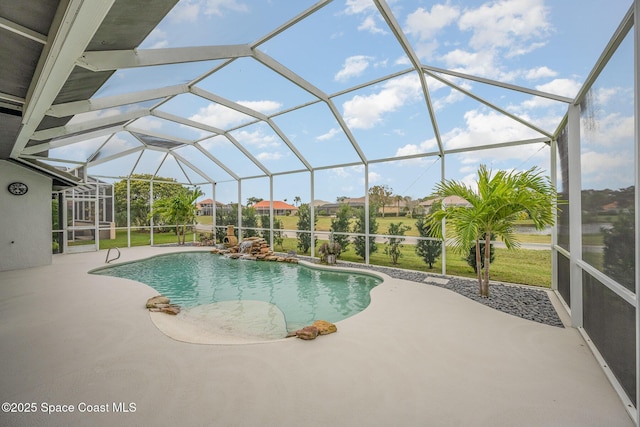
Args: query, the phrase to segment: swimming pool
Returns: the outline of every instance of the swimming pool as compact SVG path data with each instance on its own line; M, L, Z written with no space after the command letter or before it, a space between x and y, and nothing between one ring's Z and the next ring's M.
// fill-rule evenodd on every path
M143 260L111 266L95 270L90 273L130 279L147 284L176 304L186 309L229 301L262 301L276 306L284 315L287 331L292 332L319 319L335 322L340 321L364 310L370 304L370 290L382 282L380 278L372 275L312 268L297 264L244 260L236 260L206 252L183 252L156 256Z

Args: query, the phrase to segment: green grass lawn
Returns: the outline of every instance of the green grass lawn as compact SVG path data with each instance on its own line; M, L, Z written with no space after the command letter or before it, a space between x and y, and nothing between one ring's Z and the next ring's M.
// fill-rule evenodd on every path
M551 287L551 250L530 250L524 249L510 250L495 247L495 260L490 266L491 280L545 287ZM434 264L434 268L430 270L423 260L415 254L415 246L407 244L402 248L402 254L397 265L392 265L389 257L384 254L384 244L379 243L377 251L370 255L370 264L441 274L442 269L441 258ZM475 273L462 256L447 249L447 275L475 278ZM274 250L287 252L291 250L297 251L297 238L285 238L282 247L277 246ZM342 253L339 259L344 261L364 263L363 259L356 255L351 245L347 251ZM300 255L309 255L309 252Z
M116 239L110 240L100 240L100 249L107 249L115 247L122 248L127 246L127 234L126 230L116 230ZM150 231L143 231L131 230L131 246L145 246L150 244ZM177 243L177 235L173 232L162 232L164 233L154 232L154 244L158 244ZM193 241L193 234L187 234L186 239L187 243Z
M395 223L402 222L403 224L412 227L404 235L417 237L419 234L415 226L416 218L402 217L388 217L380 217L376 218L378 225L378 230L377 234L388 234L389 223ZM551 244L551 235L527 234L519 234L518 237L521 243L532 243ZM277 216L276 218L282 221L284 230L298 230L297 226L298 216ZM332 218L324 216L319 216L316 225L316 231L330 231ZM203 225L212 225L212 217L207 217L198 217L198 222ZM521 221L517 224L524 225L532 225L531 221ZM351 219L351 226L355 225L355 219Z
M495 260L491 265L490 271L492 280L546 287L551 287L551 250L529 250L525 249L511 250L495 248ZM384 254L384 244L379 242L377 251L370 255L370 264L437 273L442 271L440 257L430 271L424 261L415 254L415 246L406 243L402 249L402 255L395 266L391 264L390 258ZM447 274L465 277L476 278L475 273L462 256L447 249ZM388 217L382 218L376 218L378 225L378 234L386 234L389 228L389 224L401 222L412 227L406 232L406 236L419 236L415 226L416 219L405 217ZM551 235L527 234L519 234L518 238L521 243L530 243L551 244ZM291 236L284 239L282 247L277 246L274 250L287 252L292 250L298 252L297 239ZM284 230L297 230L298 216L277 216L282 222ZM352 262L363 263L363 259L356 255L352 245L340 255L340 260ZM316 231L329 231L331 226L331 217L319 216L316 226ZM199 217L199 223L206 225L212 225L211 217ZM530 224L526 221L521 221L517 224ZM319 239L318 246L323 242Z

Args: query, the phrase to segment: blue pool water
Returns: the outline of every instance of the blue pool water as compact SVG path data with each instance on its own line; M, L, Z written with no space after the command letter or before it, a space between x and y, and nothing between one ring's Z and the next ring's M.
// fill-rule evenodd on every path
M335 322L345 319L365 309L370 304L370 290L383 281L379 278L370 275L317 269L295 264L245 260L236 260L204 252L188 252L163 255L139 261L104 268L91 273L131 279L147 284L162 294L170 298L171 302L186 308L219 302L244 300L261 301L276 305L284 314L287 330L294 331L319 319Z

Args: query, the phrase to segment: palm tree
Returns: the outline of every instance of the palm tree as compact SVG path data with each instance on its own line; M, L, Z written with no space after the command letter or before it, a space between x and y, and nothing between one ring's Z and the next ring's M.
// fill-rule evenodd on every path
M429 216L432 236L443 239L442 228L443 220L447 219L447 225L451 230L452 238L447 241L456 252L463 254L468 252L470 246L476 245L476 265L481 266L480 239L485 236L484 269L477 268L477 276L481 297L489 297L490 240L495 236L502 239L508 250L519 247L520 243L515 236L514 229L515 221L522 212L527 213L533 221L535 227L539 230L554 223L557 206L556 192L549 179L535 167L523 172L513 172L499 171L494 174L484 165L479 165L476 191L460 182L453 180L444 181L436 185L434 194L439 198L441 202L435 206ZM468 206L448 206L442 202L447 196L459 196L468 202Z
M299 196L295 196L294 199L294 203L297 208L298 205L301 201L301 197Z
M197 208L195 203L198 198L204 194L197 188L192 191L184 191L174 197L161 199L157 200L154 204L154 211L164 218L168 222L175 223L176 229L176 234L178 238L178 244L182 246L185 242L186 232L186 224L194 222L196 214Z

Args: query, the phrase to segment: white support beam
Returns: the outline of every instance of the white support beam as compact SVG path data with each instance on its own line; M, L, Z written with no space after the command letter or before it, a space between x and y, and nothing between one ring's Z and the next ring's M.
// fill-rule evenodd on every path
M30 139L41 141L87 131L116 124L123 124L132 120L150 115L150 110L146 109L138 109L118 115L104 117L94 120L70 124L63 126L43 130L35 132Z
M22 105L26 104L25 103L25 99L23 98L12 95L2 92L0 92L0 100L3 100Z
M251 117L261 120L265 121L269 118L262 113L237 103L230 100L214 94L203 89L196 87L191 87L191 93L219 104L235 110L240 112Z
M151 114L156 117L175 122L183 125L188 126L195 128L215 134L221 135L225 133L225 131L221 129L199 122L181 117L173 114L158 110L153 110ZM204 138L209 138L212 136L208 136Z
M445 150L444 155L476 151L503 148L529 144L542 143L549 144L551 139L544 137L540 138L536 138L524 140L513 141L502 143L488 144L484 144L456 149Z
M122 106L160 98L164 98L189 92L188 86L184 84L161 88L100 98L72 102L54 105L47 111L47 115L55 117L65 117L87 112Z
M633 26L634 24L634 8L637 0L631 6L600 56L591 72L587 77L574 101L574 105L579 105L608 62ZM638 49L637 45L634 49Z
M203 147L198 143L193 144L200 152L226 172L230 176L237 181L241 178L231 170L222 162L210 153Z
M313 169L311 165L295 146L287 137L277 125L270 119L268 119L267 122L274 131L283 141L287 146L294 154L305 166L309 170Z
M264 173L268 176L272 175L270 171L254 156L237 140L230 134L226 133L225 136L232 143Z
M161 139L167 140L178 144L193 145L194 141L189 140L174 136L165 134L158 132L137 128L135 126L127 125L124 129L131 133L135 133Z
M467 90L456 84L447 80L440 76L429 71L423 71L428 75L444 84L457 90L469 97L493 109L510 118L535 131L551 139L553 135L546 131L511 113L504 109Z
M326 103L334 117L347 137L351 144L361 160L363 164L367 164L367 160L366 156L357 142L349 127L347 125L344 119L333 102L333 100L327 100Z
M43 51L27 95L25 110L23 117L23 125L20 130L11 153L14 158L19 156L67 80L73 69L77 58L83 53L113 4L115 0L71 0L61 3L51 28L49 39Z
M77 65L93 71L112 71L120 69L172 64L214 60L252 56L252 51L249 45L242 44L240 45L209 46L152 49L132 50L92 51L85 52L78 58Z
M95 131L58 138L50 142L35 145L24 148L21 153L24 154L34 154L56 148L96 138L107 135L113 134L124 130L124 126L120 125L116 125L116 126L99 129Z
M255 59L283 77L316 97L325 101L328 101L328 95L324 92L309 82L275 60L273 58L257 49L254 49L254 55Z
M8 20L0 16L0 28L3 28L11 32L32 40L41 44L46 44L47 40L47 36L39 33L16 23Z
M580 125L580 105L570 105L568 112L568 157L569 179L569 220L570 228L569 233L570 265L570 295L571 323L573 327L579 328L583 327L583 294L582 271L579 265L582 255L582 243L581 192L582 188L581 179Z
M211 183L216 182L204 172L186 159L178 154L174 151L170 152L174 157L177 161L178 160L183 163L196 173L199 175L208 182ZM190 178L185 174L188 180Z
M376 6L408 57L419 76L423 94L431 124L438 147L441 153L445 151L437 120L435 116L435 110L432 103L426 79L421 71L421 64L418 55L416 54L388 5L384 0L374 0Z
M422 69L426 71L436 72L442 74L450 75L451 76L474 81L493 86L499 87L548 99L569 104L573 103L573 99L559 95L553 94L516 85L506 83L490 79L454 71L431 66L422 65Z
M121 158L140 151L142 151L146 148L143 146L139 146L134 148L132 148L100 159L92 160L86 164L88 168L94 166Z
M635 324L636 356L636 398L634 403L635 409L632 414L637 427L640 427L640 225L640 194L639 194L640 182L640 94L638 89L640 88L640 0L635 0L632 6L633 12L634 40L634 84L635 88L634 95L634 112L635 118L634 123L634 127L635 187L634 209L635 211L634 226L635 240L635 255L634 259L635 269Z

